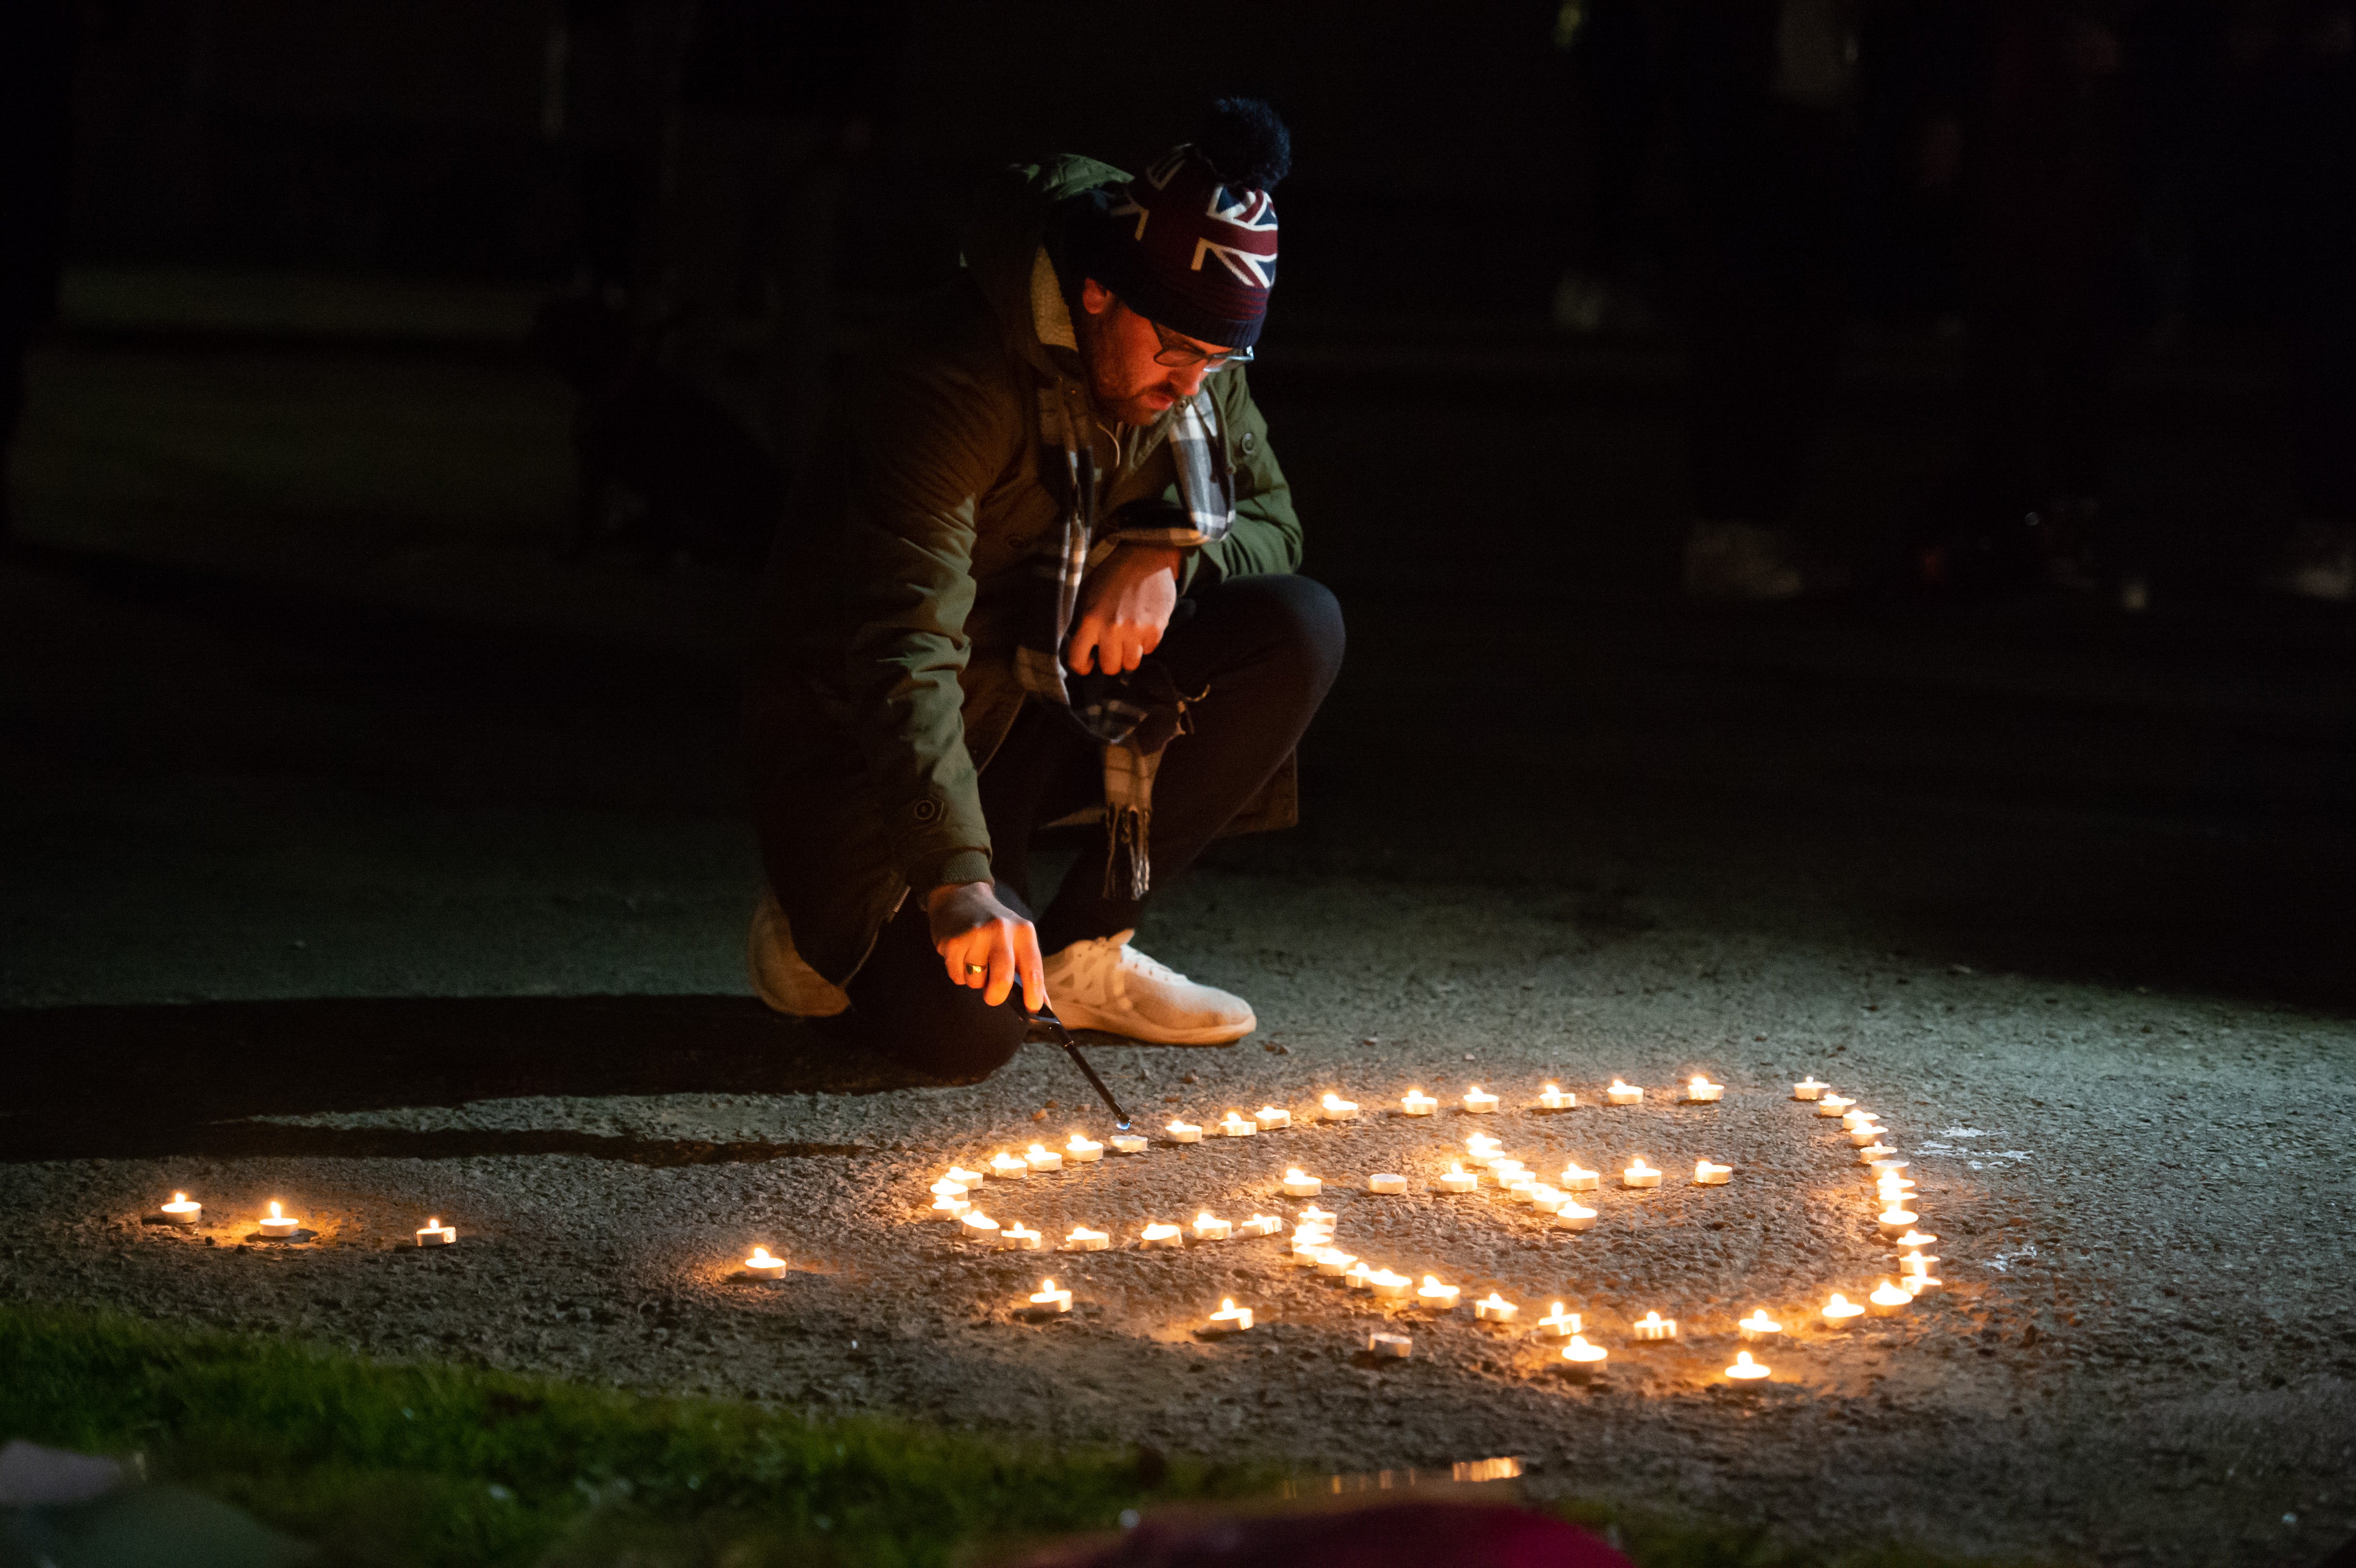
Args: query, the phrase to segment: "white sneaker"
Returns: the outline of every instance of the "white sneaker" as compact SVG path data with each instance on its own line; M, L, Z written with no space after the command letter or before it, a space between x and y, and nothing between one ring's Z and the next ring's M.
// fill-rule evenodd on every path
M1249 1005L1233 995L1195 982L1128 946L1133 929L1108 937L1077 942L1045 958L1044 974L1051 1004L1062 1023L1161 1044L1208 1045L1230 1043L1255 1030L1258 1019Z
M1687 594L1697 599L1724 602L1767 602L1792 598L1801 593L1805 584L1801 571L1792 564L1777 532L1756 524L1739 521L1703 521L1693 525L1684 549L1684 583Z
M793 945L788 921L772 891L765 886L748 933L748 966L752 987L763 1001L774 1010L797 1017L820 1018L836 1016L850 1008L849 997L802 960Z

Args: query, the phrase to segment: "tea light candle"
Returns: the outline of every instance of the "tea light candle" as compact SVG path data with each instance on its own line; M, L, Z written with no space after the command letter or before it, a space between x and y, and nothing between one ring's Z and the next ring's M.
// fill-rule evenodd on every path
M1560 1090L1555 1083L1549 1083L1543 1087L1537 1099L1538 1108L1547 1111L1559 1111L1575 1108L1577 1102L1577 1093Z
M1542 1183L1532 1185L1526 1199L1537 1211L1550 1215L1557 1213L1568 1200L1568 1195L1550 1186Z
M1516 1200L1526 1200L1537 1186L1537 1181L1526 1172L1515 1173L1510 1179L1502 1180L1501 1184L1508 1196Z
M945 1178L932 1184L928 1189L935 1198L963 1198L969 1189L964 1183L950 1179Z
M1042 1250L1044 1243L1043 1233L1038 1230L1027 1227L1018 1221L1004 1228L998 1236L997 1244L1000 1250Z
M1867 1145L1859 1150L1858 1158L1860 1165L1870 1167L1877 1161L1888 1158L1895 1155L1897 1151L1895 1147L1876 1141Z
M1506 1186L1529 1178L1531 1174L1527 1167L1518 1158L1500 1157L1491 1161L1488 1168L1493 1179L1499 1186Z
M784 1278L787 1271L787 1260L772 1255L764 1245L756 1244L752 1253L744 1262L744 1270L755 1279L773 1283Z
M1878 1222L1881 1234L1886 1237L1898 1237L1912 1230L1919 1215L1894 1206L1883 1211L1878 1217Z
M1242 1115L1231 1109L1217 1125L1218 1129L1225 1136L1237 1137L1256 1136L1260 1129L1258 1123Z
M1754 1361L1749 1351L1739 1351L1736 1362L1727 1368L1725 1375L1731 1380L1743 1382L1750 1382L1767 1379L1770 1375L1770 1368Z
M1622 1173L1623 1185L1633 1189L1660 1187L1663 1172L1645 1164L1642 1157L1638 1156Z
M1239 1236L1258 1238L1272 1235L1281 1229L1283 1221L1279 1216L1255 1213L1245 1221L1237 1223L1236 1229Z
M1938 1257L1924 1253L1918 1248L1910 1251L1899 1259L1902 1276L1929 1275L1932 1265L1941 1261Z
M273 1200L269 1204L270 1214L259 1221L260 1232L267 1239L284 1239L292 1237L300 1228L299 1220L283 1215L280 1202Z
M1183 1245L1183 1232L1181 1227L1175 1224L1157 1222L1149 1222L1141 1232L1141 1243L1142 1246L1173 1248Z
M1111 1151L1116 1154L1127 1156L1141 1155L1148 1150L1149 1145L1147 1137L1139 1133L1115 1134L1108 1140Z
M1318 1251L1314 1256L1314 1265L1321 1275L1338 1278L1344 1276L1359 1261L1356 1256L1338 1248L1328 1246Z
M161 1206L161 1211L168 1221L178 1226L193 1226L197 1224L201 1213L202 1203L190 1200L185 1192L175 1192L173 1200Z
M1689 1079L1683 1097L1687 1104L1708 1104L1720 1102L1724 1093L1724 1085L1713 1083L1704 1075L1697 1074Z
M1444 1312L1453 1310L1458 1304L1462 1287L1443 1284L1433 1275L1427 1275L1416 1294L1419 1305L1430 1310Z
M1924 1232L1915 1229L1910 1229L1907 1232L1898 1237L1887 1239L1890 1244L1895 1247L1916 1249L1926 1247L1937 1242L1938 1238L1934 1233Z
M1576 1370L1587 1370L1607 1359L1608 1352L1604 1348L1591 1344L1580 1333L1573 1332L1561 1352L1562 1359Z
M1855 1104L1855 1101L1837 1094L1824 1094L1818 1098L1816 1115L1821 1118L1837 1118Z
M1297 1211L1295 1218L1297 1223L1332 1226L1337 1219L1337 1214L1312 1203Z
M1042 1145L1034 1143L1026 1152L1023 1162L1029 1171L1040 1173L1061 1171L1064 1158L1060 1153L1047 1149Z
M1567 1191L1575 1192L1598 1189L1600 1186L1600 1172L1584 1168L1573 1162L1569 1164L1558 1179L1558 1184Z
M1697 1159L1695 1168L1694 1180L1695 1185L1726 1185L1730 1183L1732 1167L1726 1165L1715 1164L1706 1159Z
M1841 1115L1844 1130L1848 1131L1865 1124L1879 1122L1879 1113L1861 1109L1851 1109Z
M1503 1157L1501 1141L1485 1134L1475 1134L1466 1137L1467 1157L1474 1165L1487 1167Z
M1000 1230L998 1222L976 1208L959 1217L960 1231L967 1240L986 1243L993 1243Z
M1783 1332L1783 1326L1768 1315L1763 1306L1749 1317L1739 1320L1738 1328L1741 1339L1749 1343L1771 1339Z
M1676 1319L1663 1317L1657 1310L1649 1310L1645 1317L1631 1325L1631 1335L1640 1342L1661 1342L1675 1339L1678 1334Z
M1872 1177L1877 1182L1887 1177L1902 1175L1911 1167L1907 1161L1895 1157L1894 1154L1866 1162Z
M1001 1150L988 1162L990 1174L1001 1179L1016 1179L1027 1176L1031 1168L1023 1158Z
M1912 1293L1884 1278L1868 1298L1869 1310L1878 1316L1892 1316L1911 1306L1914 1298Z
M1368 1191L1378 1194L1396 1195L1407 1192L1407 1179L1403 1175L1393 1173L1374 1173L1368 1179Z
M1205 1211L1200 1211L1192 1225L1194 1239L1199 1242L1225 1241L1230 1238L1233 1228L1231 1222Z
M456 1238L455 1227L443 1225L437 1217L429 1217L428 1225L416 1232L417 1244L422 1247L454 1244ZM755 1252L758 1255L763 1249L756 1247Z
M953 1166L946 1174L942 1180L956 1183L968 1192L977 1189L986 1181L986 1173L980 1171L969 1170ZM939 1189L936 1187L934 1190L938 1193Z
M1494 1112L1499 1103L1500 1096L1483 1091L1479 1085L1472 1085L1460 1102L1467 1114L1483 1115Z
M1815 1080L1812 1074L1793 1085L1792 1096L1795 1101L1815 1102L1830 1084Z
M1297 1198L1314 1197L1322 1192L1322 1179L1308 1175L1297 1168L1290 1168L1286 1172L1280 1184L1281 1189L1287 1196Z
M1404 1299L1413 1287L1415 1282L1411 1278L1387 1269L1377 1269L1367 1276L1367 1287L1378 1299Z
M1833 1292L1827 1304L1821 1311L1821 1318L1826 1328L1833 1329L1847 1329L1864 1313L1865 1307L1850 1302L1840 1292Z
M1108 1250L1110 1243L1109 1232L1091 1230L1083 1226L1075 1228L1061 1243L1062 1250L1076 1252L1088 1252Z
M1290 1110L1264 1104L1254 1115L1254 1120L1259 1131L1269 1131L1288 1128L1291 1125Z
M1370 1264L1361 1260L1350 1267L1344 1274L1343 1277L1347 1287L1353 1290L1369 1290L1371 1277L1376 1271Z
M1410 1089L1401 1101L1402 1115L1412 1116L1427 1116L1435 1113L1439 1101L1434 1097L1423 1094L1419 1089Z
M1882 1179L1877 1183L1876 1194L1882 1207L1902 1209L1909 1200L1916 1184L1909 1179L1893 1176Z
M1911 1294L1917 1296L1944 1288L1944 1281L1935 1276L1927 1275L1908 1275L1901 1277L1901 1285Z
M943 1194L936 1197L927 1213L930 1218L942 1221L960 1219L972 1207L965 1198L947 1194Z
M1407 1359L1411 1355L1412 1337L1379 1331L1369 1331L1367 1348L1370 1354L1379 1357Z
M1435 1179L1433 1185L1441 1191L1458 1194L1472 1192L1477 1185L1478 1178L1475 1173L1464 1171L1459 1163L1451 1162L1451 1168Z
M1851 1146L1861 1148L1879 1143L1885 1130L1877 1124L1868 1124L1848 1132L1847 1136Z
M1507 1301L1498 1293L1493 1290L1489 1296L1473 1303L1476 1319L1510 1325L1519 1311L1518 1305Z
M1210 1316L1207 1331L1215 1334L1229 1334L1249 1329L1253 1323L1253 1309L1247 1307L1237 1307L1231 1298L1223 1298L1221 1308Z
M1164 1128L1169 1141L1177 1144L1193 1144L1201 1141L1204 1130L1201 1125L1185 1123L1182 1120L1174 1120Z
M1616 1077L1606 1091L1607 1101L1612 1105L1622 1106L1641 1104L1644 1091L1639 1086L1631 1085Z
M1075 1164L1093 1163L1101 1160L1104 1151L1104 1144L1088 1139L1079 1133L1073 1133L1062 1153L1065 1159Z
M1295 1236L1287 1257L1290 1264L1299 1267L1314 1267L1319 1253L1330 1246L1332 1242L1330 1234L1320 1234L1304 1237Z
M1039 1291L1028 1296L1028 1305L1031 1310L1043 1315L1069 1313L1072 1305L1073 1292L1067 1288L1059 1288L1053 1278L1042 1279Z
M1321 1099L1318 1115L1324 1120L1336 1122L1355 1120L1358 1116L1359 1107L1356 1103L1341 1098L1330 1090Z
M1581 1329L1581 1316L1566 1312L1563 1303L1558 1301L1551 1304L1551 1312L1537 1320L1536 1326L1542 1335L1560 1339L1577 1335Z
M1575 1200L1567 1200L1554 1211L1553 1222L1556 1227L1576 1232L1582 1232L1592 1228L1598 1218L1599 1211L1580 1205Z

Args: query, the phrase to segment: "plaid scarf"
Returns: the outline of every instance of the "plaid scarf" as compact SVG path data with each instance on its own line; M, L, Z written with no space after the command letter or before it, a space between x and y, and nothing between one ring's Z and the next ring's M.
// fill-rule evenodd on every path
M1038 393L1044 472L1063 479L1063 526L1055 553L1040 552L1021 613L1015 670L1023 688L1041 699L1062 707L1079 728L1102 746L1108 842L1104 896L1142 898L1151 884L1149 843L1152 785L1164 746L1181 731L1188 700L1161 667L1151 659L1130 675L1072 675L1061 659L1087 572L1121 543L1132 541L1190 549L1224 538L1234 522L1234 488L1211 400L1204 393L1173 406L1167 432L1178 475L1179 506L1125 507L1123 520L1099 533L1098 467L1088 432L1095 415L1085 388L1060 376ZM1043 342L1069 341L1070 321L1057 298L1055 315L1041 322Z

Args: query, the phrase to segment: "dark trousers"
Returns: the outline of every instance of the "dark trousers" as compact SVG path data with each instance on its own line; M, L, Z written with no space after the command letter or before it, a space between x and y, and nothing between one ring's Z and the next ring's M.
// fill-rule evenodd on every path
M1159 887L1186 869L1227 823L1271 780L1301 737L1338 671L1346 640L1339 604L1323 585L1298 576L1252 576L1197 587L1151 660L1165 666L1181 692L1204 695L1187 708L1188 731L1171 741L1154 784L1150 842L1153 885ZM912 891L847 988L853 1007L841 1024L872 1048L937 1077L978 1080L1012 1058L1025 1035L1019 987L1000 1008L986 1007L982 992L951 982L932 943L923 889ZM1058 709L1033 700L980 774L980 796L992 842L993 874L1001 900L1028 917L1033 912L1030 844L1037 828L1102 799L1101 750ZM1108 936L1139 924L1141 902L1105 895L1102 846L1085 851L1037 920L1043 952L1050 955L1074 942Z

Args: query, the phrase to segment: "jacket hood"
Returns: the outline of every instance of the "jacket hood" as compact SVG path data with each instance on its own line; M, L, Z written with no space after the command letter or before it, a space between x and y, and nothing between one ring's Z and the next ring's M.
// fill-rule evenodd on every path
M1041 339L1041 323L1033 308L1033 267L1044 243L1052 254L1061 248L1059 205L1098 187L1125 183L1130 176L1114 165L1067 154L1042 165L1012 166L985 181L977 193L959 237L964 263L996 320L1010 348L1044 372L1070 374L1074 366L1055 367Z

